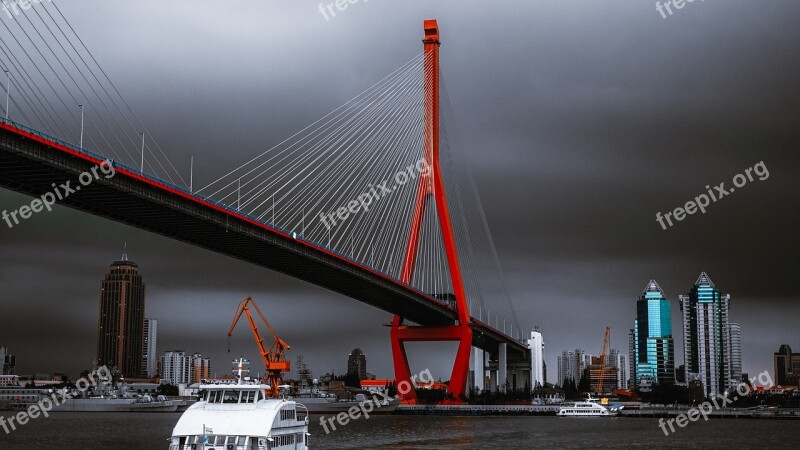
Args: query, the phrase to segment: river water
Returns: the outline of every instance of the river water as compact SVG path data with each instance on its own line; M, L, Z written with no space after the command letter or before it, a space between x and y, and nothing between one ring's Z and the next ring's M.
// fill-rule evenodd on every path
M378 416L356 420L326 435L319 423L320 416L311 416L311 449L396 449L451 448L457 449L490 448L504 449L599 448L782 448L800 448L800 420L716 419L692 423L667 437L659 427L657 418L564 418L537 416L507 417ZM7 435L0 427L0 450L35 449L81 450L86 449L168 449L167 439L181 414L167 413L56 413L47 418L39 417Z

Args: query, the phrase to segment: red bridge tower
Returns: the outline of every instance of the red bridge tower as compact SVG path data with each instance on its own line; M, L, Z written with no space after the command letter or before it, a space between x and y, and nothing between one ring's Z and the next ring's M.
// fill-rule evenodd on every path
M448 392L460 402L466 390L472 341L472 331L469 325L470 315L462 278L444 187L439 160L439 31L436 20L425 20L424 25L424 97L425 116L424 133L424 159L431 169L427 171L427 176L420 176L412 222L400 280L410 285L412 281L418 252L422 222L429 199L434 199L458 312L457 324L437 327L409 326L403 324L403 318L397 315L393 318L391 336L396 382L410 380L411 376L404 343L410 341L455 341L459 343L450 379ZM405 403L414 403L417 397L413 390L402 396Z

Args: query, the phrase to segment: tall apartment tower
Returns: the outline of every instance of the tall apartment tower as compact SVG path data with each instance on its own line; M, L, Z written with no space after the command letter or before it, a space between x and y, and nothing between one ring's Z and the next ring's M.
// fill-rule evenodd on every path
M684 363L687 382L698 381L702 383L705 396L712 397L723 392L739 380L733 380L731 370L731 362L733 358L731 351L731 328L729 322L730 294L722 295L705 272L702 271L690 293L679 296L683 317L684 339ZM739 327L736 326L738 360L739 370L741 373L741 351Z
M615 365L617 369L617 385L619 389L629 389L629 380L630 378L629 371L628 354L618 353L615 356Z
M166 351L161 358L161 374L162 382L171 384L176 386L180 384L190 385L193 374L193 364L192 357L187 355L183 350L175 350L173 351Z
M577 349L574 351L563 351L561 355L557 357L558 369L558 375L559 379L556 383L561 386L565 380L574 380L575 384L579 384L587 368L591 365L591 356L582 349Z
M192 383L198 383L202 380L210 378L210 358L204 357L200 353L196 353L192 355L191 365L192 363L192 375L190 381Z
M142 360L144 375L148 378L154 378L157 374L157 356L156 352L157 338L157 329L158 321L155 319L144 318L144 323L143 336L144 336L142 353L143 352Z
M631 377L634 389L648 386L653 383L674 383L674 341L672 334L670 302L667 300L663 291L655 280L650 280L637 303L637 317L634 323L634 328L630 330L629 339L631 362Z
M629 368L628 355L623 353L616 349L610 349L606 363L606 367L616 369L616 387L620 389L628 389L629 383Z
M135 263L128 261L127 252L124 252L121 260L116 261L110 265L110 270L101 284L98 329L97 364L117 368L123 376L135 378L145 376L143 364L145 293L145 285Z
M742 381L742 353L741 326L737 323L729 323L729 332L728 336L729 340L730 355L729 359L730 375L730 380L728 384L728 389L735 389L738 384Z

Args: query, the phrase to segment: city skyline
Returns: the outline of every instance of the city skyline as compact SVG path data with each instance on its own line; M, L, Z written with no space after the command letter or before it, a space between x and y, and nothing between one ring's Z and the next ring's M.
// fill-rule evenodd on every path
M147 371L147 375L143 373L142 377L151 377L156 375L149 375L149 368L147 365L147 356L150 349L156 350L155 359L163 360L163 354L173 352L168 350L148 344L148 330L154 330L151 332L155 333L157 329L158 318L144 318L143 340L141 348L141 360L142 370ZM655 300L660 301L666 301L670 306L660 312L658 317L660 322L662 316L665 312L669 315L671 308L671 302L665 295L661 288L655 280L651 280L647 284L643 293L638 302ZM619 365L619 356L627 358L624 360L629 361L630 369L626 369L626 373L630 373L630 380L633 381L635 372L632 368L636 367L634 360L633 353L629 349L628 353L620 352L617 349L611 348L608 353L614 358L612 364ZM120 265L133 267L134 271L138 271L138 265L134 262L128 260L127 251L127 242L123 251L123 256L119 259L111 264L112 269L111 274L106 277L113 276L115 270L119 270ZM362 360L364 355L363 350L357 347L349 352L349 363L342 365L346 368L341 373L349 373L353 364L354 358L358 358L358 354L352 352L360 353ZM601 352L594 352L590 350L585 350L578 348L585 360L581 366L585 370L591 363L590 358L597 356ZM738 363L741 364L742 355L741 354L741 329L739 324L730 322L730 326L735 327L738 338ZM703 287L709 286L714 289L716 289L708 276L702 271L695 284L697 288L698 283L704 283ZM554 358L556 360L558 369L559 377L562 372L561 367L561 356L565 353L572 353L572 350L565 350ZM547 382L554 385L560 385L561 379L555 379L547 378ZM673 357L673 373L678 370L677 365ZM252 348L241 353L247 355L258 352L252 352ZM326 369L332 373L336 373L336 367ZM56 373L60 373L60 369L52 368L51 372ZM730 295L725 295L724 298L726 302L730 300ZM679 304L685 296L681 294L678 300ZM143 278L137 273L133 273L133 277ZM389 372L391 368L384 367L380 369ZM671 319L667 318L665 323L668 325L671 323ZM539 339L543 339L545 334L539 333ZM672 336L670 341L679 340L674 336ZM739 374L744 372L739 364ZM679 342L685 342L686 339L685 335ZM31 374L36 373L47 373L47 371L43 372L31 372ZM677 347L683 353L683 347ZM151 328L148 323L156 325ZM106 279L104 286L109 282ZM315 370L327 370L317 368ZM226 370L222 370L223 375ZM200 354L196 352L195 356ZM185 358L191 358L191 355ZM145 285L142 282L142 287ZM532 333L536 333L534 330ZM86 368L90 368L88 365ZM211 373L217 373L212 371ZM661 326L666 326L662 324ZM671 329L671 324L669 328ZM551 372L551 377L553 376ZM580 379L578 378L576 382Z
M195 183L208 182L220 167L231 167L326 114L419 53L419 22L437 16L443 29L442 66L446 89L463 133L460 153L473 171L519 320L526 332L540 324L551 369L559 349L582 348L597 354L605 323L612 326L612 348L625 348L631 319L630 304L639 294L642 280L658 279L672 307L672 323L681 323L677 297L704 270L737 299L730 312L742 329L743 372L756 373L773 368L772 353L782 344L795 345L792 279L792 264L776 264L776 255L795 253L798 217L795 173L800 161L791 148L797 101L784 93L798 91L796 69L779 62L795 59L790 46L771 45L761 32L779 29L786 40L795 41L799 31L781 8L743 3L736 8L707 4L688 15L670 18L670 29L640 19L653 14L651 5L630 6L604 22L588 21L582 35L553 39L577 17L609 16L603 5L467 9L452 1L429 6L364 4L330 20L303 26L313 8L298 4L279 9L260 4L249 9L200 7L191 24L176 26L185 13L180 6L148 2L135 6L88 1L61 6L163 146L189 171L189 155L194 155ZM159 348L197 348L224 362L226 323L235 304L249 294L258 299L296 354L304 354L315 373L341 366L341 356L354 347L364 348L379 378L392 374L386 313L286 277L174 241L58 206L0 234L4 312L0 340L14 350L21 373L60 370L74 373L92 365L97 277L118 254L121 242L128 240L148 281L148 317L159 318ZM665 230L656 222L656 213L684 203L762 160L772 176ZM445 378L452 349L445 344L429 355L410 355L417 369L428 367ZM714 60L685 74L674 68L699 56L692 50L698 41L719 49ZM8 210L30 202L30 198L2 189L0 203ZM257 356L245 333L233 337L239 353ZM301 36L290 50L282 47L290 23ZM641 34L641 40L622 39L619 29ZM686 25L696 31L691 37L673 34ZM213 65L196 58L207 49ZM486 41L503 42L500 49L486 47ZM274 63L292 59L291 69Z

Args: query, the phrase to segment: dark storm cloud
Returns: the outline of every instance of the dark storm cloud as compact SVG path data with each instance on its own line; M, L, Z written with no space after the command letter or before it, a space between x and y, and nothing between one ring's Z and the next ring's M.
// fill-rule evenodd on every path
M436 16L442 31L442 73L455 115L447 130L458 130L457 157L466 158L472 167L522 326L543 325L552 382L557 352L578 347L598 353L605 323L614 326L612 346L627 352L627 329L632 326L635 301L650 278L657 279L673 303L673 334L681 339L677 295L688 291L701 270L706 270L723 292L732 294L732 320L742 322L745 370L755 374L771 367L771 354L782 343L796 344L796 295L790 281L796 278L799 156L796 150L800 125L800 59L798 53L800 7L793 1L696 2L663 20L651 1L466 2L360 1L327 22L312 1L141 1L128 4L88 1L61 2L64 12L175 163L188 171L188 155L195 155L196 185L207 183L342 104L420 52L421 20ZM389 315L297 281L249 265L60 207L0 235L3 248L1 341L17 353L21 371L81 370L93 358L99 281L126 239L148 285L148 314L161 320L159 351L175 348L209 353L220 372L227 366L224 336L236 302L252 293L278 329L316 372L343 370L347 351L358 345L366 350L371 372L391 375L387 323ZM768 180L755 182L664 232L656 223L654 214L674 209L763 159L771 174ZM17 208L26 198L2 191L2 208ZM430 357L415 363L431 365L447 378L442 358ZM234 342L247 349L252 347L243 327Z

